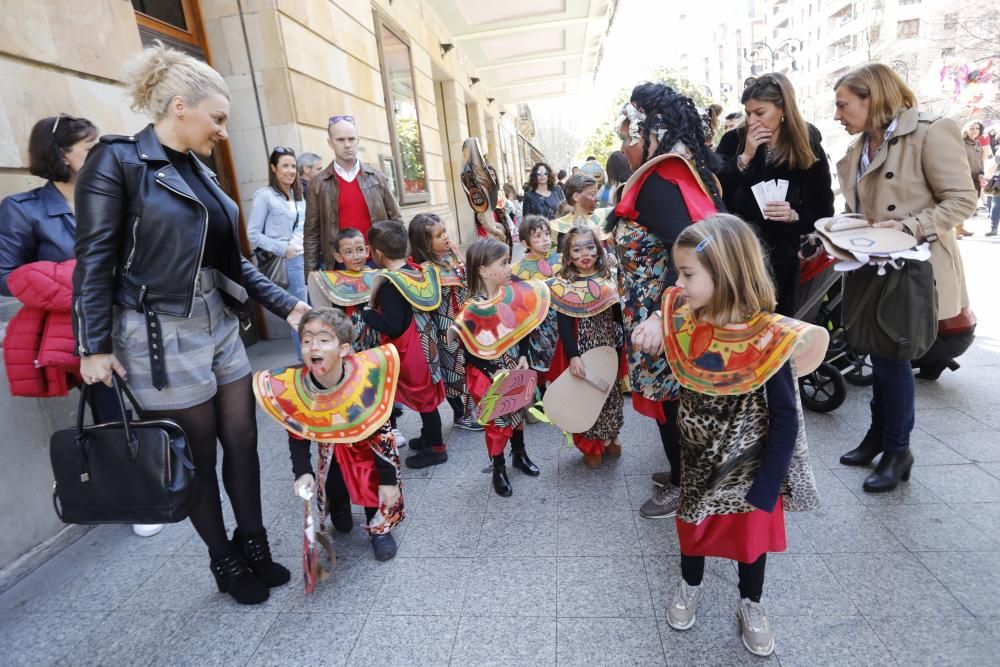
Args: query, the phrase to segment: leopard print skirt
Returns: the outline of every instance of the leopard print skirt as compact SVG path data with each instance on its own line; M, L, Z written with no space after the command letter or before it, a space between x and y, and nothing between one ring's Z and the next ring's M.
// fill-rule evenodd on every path
M745 500L761 464L761 453L768 437L768 413L765 388L761 387L749 393L735 396L711 396L682 389L678 420L681 436L681 508L677 516L687 523L698 523L708 516L750 512L757 509ZM799 428L791 463L781 489L783 508L789 511L805 511L818 508L819 500L814 477L810 463L801 403L796 399Z

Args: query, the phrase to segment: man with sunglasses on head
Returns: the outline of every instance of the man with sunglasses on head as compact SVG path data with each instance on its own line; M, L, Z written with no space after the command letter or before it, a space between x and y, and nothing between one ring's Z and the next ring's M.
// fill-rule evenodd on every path
M334 115L328 121L328 142L335 155L334 161L313 177L308 188L304 236L305 275L320 268L335 269L333 240L340 229L357 228L367 240L368 231L373 223L384 220L396 220L402 223L402 215L385 176L375 168L361 161L357 155L359 142L356 121L352 115Z

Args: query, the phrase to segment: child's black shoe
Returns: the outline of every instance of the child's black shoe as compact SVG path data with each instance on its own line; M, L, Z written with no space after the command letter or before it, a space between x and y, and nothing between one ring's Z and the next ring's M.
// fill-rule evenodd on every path
M371 535L371 543L376 561L386 561L391 559L396 555L398 547L391 533Z

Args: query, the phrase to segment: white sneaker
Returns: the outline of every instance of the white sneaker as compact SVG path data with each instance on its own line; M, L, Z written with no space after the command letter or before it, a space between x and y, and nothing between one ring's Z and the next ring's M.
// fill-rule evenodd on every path
M667 623L676 630L686 630L692 627L695 623L698 606L702 596L702 586L690 586L682 579L678 585L670 605L667 610Z
M746 648L752 653L759 656L770 656L774 650L774 638L763 605L744 597L740 602L737 609L737 617L741 632L742 640Z
M405 447L408 443L407 437L403 436L399 429L392 429L392 434L395 440L395 444L397 448Z
M163 524L132 524L133 531L137 536L144 537L151 537L161 532L163 528Z

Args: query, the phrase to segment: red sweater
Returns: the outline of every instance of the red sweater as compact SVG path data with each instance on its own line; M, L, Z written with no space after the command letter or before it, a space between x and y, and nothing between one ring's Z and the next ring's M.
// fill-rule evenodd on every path
M353 228L357 229L364 235L366 246L368 231L371 225L371 215L356 177L350 182L343 179L340 174L336 174L338 189L338 229Z

